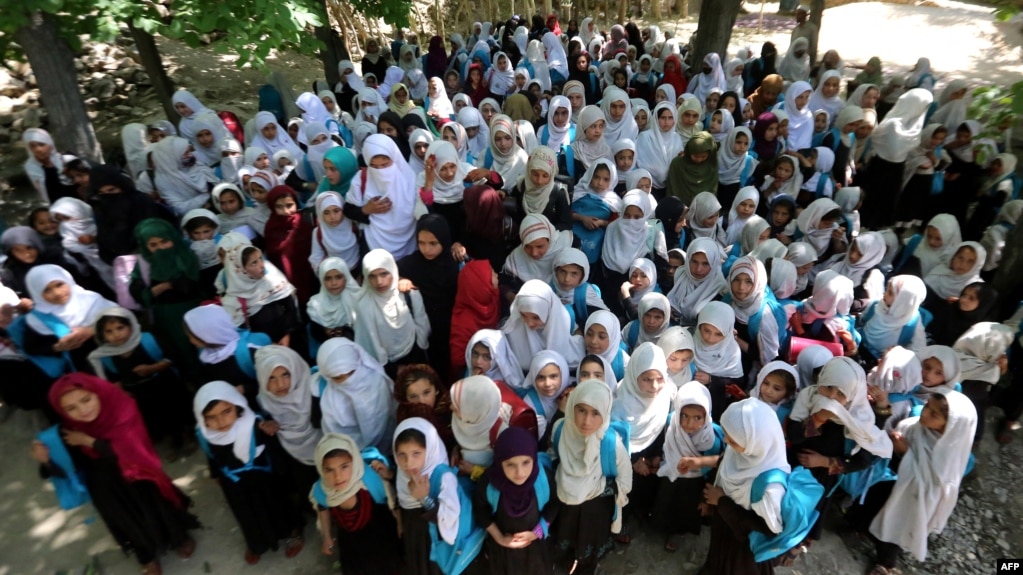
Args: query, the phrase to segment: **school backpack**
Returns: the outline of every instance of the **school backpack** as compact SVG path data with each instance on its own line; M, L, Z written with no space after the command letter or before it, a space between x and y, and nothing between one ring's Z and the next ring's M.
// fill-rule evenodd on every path
M270 460L270 454L267 449L262 453L266 455L266 465L256 465L257 453L256 433L252 433L251 437L248 461L240 467L232 469L225 465L220 467L220 471L226 478L235 483L241 481L241 474L248 471L258 471L269 472L273 469ZM198 443L210 462L214 462L214 456L207 440L200 429L197 425L196 432ZM256 421L253 426L258 424L263 419L258 413L255 417Z
M7 328L8 334L19 350L24 352L25 333L27 328L26 324L28 315L32 315L41 321L58 339L70 333L68 326L55 316L34 309L28 314L17 317ZM45 373L48 377L55 379L66 373L75 372L75 367L69 352L65 351L56 356L44 356L25 354L28 359Z
M536 412L518 395L514 389L502 381L494 381L501 393L501 402L510 405L511 413L508 422L508 427L518 427L529 431L535 438L539 439L538 431L539 427ZM491 445L496 444L497 438L501 431L503 422L499 419L491 428L489 432L489 440Z
M897 258L892 267L892 275L897 275L909 260L915 253L915 251L924 237L920 234L915 234L909 239L904 247L899 253Z
M600 443L600 459L602 474L608 480L615 480L618 474L617 465L616 439L620 438L627 451L629 447L631 438L631 429L628 423L620 420L612 420ZM565 419L560 419L555 425L552 435L551 443L557 455L560 445L560 439ZM617 520L617 506L613 518Z
M91 498L60 434L60 425L55 425L40 432L36 438L49 449L50 465L57 468L64 474L51 473L49 478L54 488L61 508L67 510L74 509L89 502Z
M253 360L252 355L249 351L250 344L258 348L267 346L273 343L268 335L239 328L237 328L240 338L236 345L234 356L239 368L250 378L256 379L256 372Z
M236 114L230 111L223 111L216 113L221 120L227 130L235 140L244 144L244 128L242 123Z
M763 472L754 479L750 495L751 505L761 501L769 484L776 483L784 485L786 490L781 503L782 532L770 535L754 530L749 535L750 547L758 563L777 557L800 544L809 533L819 516L816 506L824 494L824 488L805 467L797 467L788 474L779 469L773 469Z
M770 311L776 321L778 328L779 357L787 357L790 344L791 333L788 328L788 314L785 309L775 298L770 288L765 288L767 295L763 301L763 305L759 311L749 317L748 326L751 343L759 347L757 343L760 328L765 310ZM730 305L732 301L732 296L730 292L720 300Z
M435 521L428 524L431 539L430 552L430 560L438 565L443 575L460 575L475 559L482 549L486 532L474 523L472 511L472 500L459 484L457 488L459 503L458 531L453 545L446 542L440 535ZM453 475L457 474L455 469L445 464L440 464L431 472L429 496L438 503L444 475L449 473Z
M390 467L390 462L376 447L369 447L362 450L360 454L364 463L364 472L362 481L375 504L388 504L384 481L376 471L369 465L373 461L379 461ZM312 486L311 494L319 506L325 508L329 507L325 491L323 490L321 481L317 480Z
M534 492L537 499L537 506L539 510L543 510L551 498L551 487L547 476L547 472L550 468L551 463L549 458L546 453L538 453L537 457L534 464L539 466L539 471L536 479L534 483ZM500 492L492 485L488 484L486 491L486 499L493 513L497 512L500 496ZM548 536L549 526L548 522L542 517L539 522L545 538Z
M155 362L161 362L164 358L163 351L150 332L143 332L141 335L140 344L147 355ZM101 363L104 371L107 376L117 376L118 374L113 358L108 356L101 358Z
M911 319L901 329L897 345L905 347L911 343L916 331L918 323L922 321L924 327L928 326L933 318L933 314L923 307L919 307L917 311ZM875 300L867 309L865 313L861 316L862 324L865 326L873 317L876 311L877 302ZM863 339L862 344L874 357L879 359L883 356L883 352L875 349L868 341Z

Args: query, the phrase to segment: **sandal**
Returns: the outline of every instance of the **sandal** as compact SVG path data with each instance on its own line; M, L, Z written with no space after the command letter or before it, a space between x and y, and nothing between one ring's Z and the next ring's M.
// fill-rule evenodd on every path
M631 536L625 533L620 533L614 535L615 542L623 545L627 545L631 543Z
M893 570L887 568L880 564L875 564L867 574L868 575L892 575Z
M143 565L141 571L143 575L162 575L162 568L158 560L155 560Z
M683 536L679 534L674 534L667 537L665 541L664 546L665 551L673 553L679 549Z
M292 558L298 555L302 550L304 546L304 540L300 535L298 536L288 538L285 542L285 556L288 558Z
M261 559L261 555L254 552L249 549L246 549L244 557L245 562L249 565L254 565L258 563Z
M779 565L785 567L789 567L793 565L799 557L809 552L809 545L805 542L793 548L781 556Z
M1007 444L1012 442L1012 432L1020 428L1020 424L1017 422L1004 419L999 424L996 433L996 441L1000 444Z
M189 537L182 545L178 547L176 551L178 555L181 559L189 559L193 554L196 548L196 542L193 537Z

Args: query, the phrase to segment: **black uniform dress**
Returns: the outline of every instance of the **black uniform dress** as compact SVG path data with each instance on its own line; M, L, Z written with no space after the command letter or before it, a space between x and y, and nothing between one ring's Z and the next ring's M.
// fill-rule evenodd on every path
M79 447L67 447L77 469L81 473L93 503L114 539L126 553L133 552L141 565L152 562L165 552L183 546L189 539L188 530L201 528L197 518L186 510L192 503L185 494L175 488L181 501L180 506L164 498L156 484L148 480L129 481L124 478L118 465L117 457L108 441L96 440L93 449L99 457L87 457ZM41 467L42 477L65 476L61 468L45 465Z
M339 506L329 508L342 572L348 575L395 575L401 571L401 547L398 537L396 519L386 503L381 504L374 502L368 491L364 489L356 493L356 505L351 509L344 509ZM327 508L319 507L321 511Z
M574 574L581 575L589 575L595 573L599 560L613 548L611 526L615 511L616 488L615 479L608 479L605 489L601 494L578 505L569 505L562 503L552 533L552 542L562 551L571 551L574 559L579 562Z
M259 390L258 382L242 370L234 354L215 364L202 364L200 368L200 379L205 382L221 380L227 382L234 386L243 386L244 394L250 405L258 405L257 397ZM249 353L254 356L255 350L250 348ZM244 342L239 342L240 346Z
M130 394L136 401L151 438L155 442L165 437L177 438L183 431L194 427L190 395L172 367L144 378L140 377L133 372L134 367L157 363L140 344L125 357L117 356L109 358L117 372L107 374L109 380L119 382L124 390Z
M641 517L646 517L651 513L654 502L657 496L659 481L656 471L645 477L634 472L632 488L629 494L629 502L625 509L626 516ZM658 435L652 443L640 452L631 454L631 463L634 464L642 458L651 461L657 458L663 458L665 435L668 425L667 420Z
M550 489L550 498L543 510L538 508L538 501L534 495L528 511L521 517L512 517L499 505L495 512L487 499L487 488L489 484L485 477L477 484L473 504L473 514L476 524L484 528L494 523L502 533L511 534L533 530L542 518L551 524L557 515L559 504L553 474L541 468L541 473L546 473ZM492 575L553 574L554 563L548 539L538 539L523 549L511 549L501 546L488 534L486 538L484 550L489 564L489 571Z
M753 511L742 507L726 496L721 496L711 518L711 539L705 562L698 575L774 575L774 560L757 563L750 546L749 536L752 532L757 531L768 535L772 534L763 518Z
M261 469L252 469L236 474L237 482L224 473L223 467L231 470L240 469L245 465L233 454L233 445L208 445L212 457L208 457L212 477L218 479L224 496L242 532L249 550L258 555L277 548L280 540L290 537L295 530L301 530L303 521L298 508L293 505L290 484L279 463L272 463L287 457L276 438L267 436L256 425L253 432L257 447L261 445L266 448L251 462L255 468L273 466L271 470Z

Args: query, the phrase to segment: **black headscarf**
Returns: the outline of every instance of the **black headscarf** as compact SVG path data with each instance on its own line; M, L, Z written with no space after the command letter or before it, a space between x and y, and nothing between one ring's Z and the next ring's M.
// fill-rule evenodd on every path
M97 228L97 241L100 257L110 264L118 256L135 253L138 247L134 235L134 230L138 223L150 217L160 217L178 225L169 210L162 209L147 195L138 191L130 178L116 164L107 164L93 168L90 175L90 195L89 202L93 207ZM120 193L108 194L98 193L104 186L114 186L121 190Z
M645 54L644 41L643 41L641 32L638 27L634 22L631 21L625 24L625 29L628 35L628 43L636 48L636 61L640 57Z
M990 283L976 282L968 285L962 290L972 289L976 291L979 302L978 307L973 311L965 312L960 309L958 302L948 303L940 310L932 324L932 333L934 344L952 346L960 336L976 323L991 321L997 321L996 315L998 300L998 292Z
M382 113L378 119L377 126L377 132L382 133L380 129L381 123L385 123L394 127L398 133L398 137L391 137L399 149L406 160L410 157L411 149L408 143L408 137L405 135L402 117L393 111L389 110Z
M667 196L658 202L657 208L655 210L655 217L661 221L663 225L666 244L668 250L680 247L679 243L680 235L675 231L677 223L682 217L685 210L685 205L679 198L672 196Z

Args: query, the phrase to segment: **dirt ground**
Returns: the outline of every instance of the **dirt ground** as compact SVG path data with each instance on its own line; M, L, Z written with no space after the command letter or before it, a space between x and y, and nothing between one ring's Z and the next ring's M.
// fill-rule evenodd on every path
M966 77L977 84L994 82L1007 83L1023 79L1023 36L1020 24L994 23L989 8L944 0L935 0L936 7L871 3L850 4L825 11L820 47L837 49L847 63L862 63L875 54L883 60L886 73L906 73L922 54L931 57L940 88L951 77ZM50 486L38 478L36 465L27 457L28 445L41 424L37 417L0 407L0 452L5 455L0 476L0 575L76 573L95 556L105 575L137 574L138 565L119 551L93 509L87 506L67 513L59 509ZM1023 479L1023 433L1009 447L995 444L989 435L978 454L978 472L962 488L970 503L959 506L946 536L932 537L932 545L941 551L929 563L904 565L904 573L934 574L975 572L968 567L954 568L960 558L986 574L995 557L1023 556L1023 498L1017 486ZM204 529L196 534L198 552L187 562L170 555L163 562L167 575L210 573L281 574L332 573L333 560L319 555L318 535L310 519L306 529L307 547L297 558L286 560L281 552L267 554L257 566L245 566L243 539L216 485L208 478L203 457L197 454L165 464L168 472L193 499ZM175 81L218 109L234 109L244 121L256 113L256 88L264 81L262 71L235 69L230 57L187 48L173 41L160 42ZM639 527L633 545L613 551L604 564L608 574L656 573L684 575L696 573L708 543L708 535L686 541L676 554L663 552L660 538ZM843 528L841 519L832 519L823 539L794 568L778 570L782 575L820 573L859 575L868 569L872 548ZM777 4L767 4L763 32L758 32L758 12L739 17L731 51L749 44L757 53L763 41L772 40L784 51L792 24L791 18L774 16ZM300 92L309 88L321 70L318 60L285 54L271 59L270 68L283 72ZM10 221L26 211L33 195L19 188L0 199L0 213ZM113 146L121 124L160 119L155 105L148 117L101 121L97 126L104 145ZM684 40L696 27L695 21L660 23ZM6 153L0 160L0 172L9 174L24 157ZM980 523L989 529L980 536ZM746 7L759 11L757 3Z

